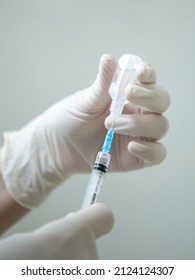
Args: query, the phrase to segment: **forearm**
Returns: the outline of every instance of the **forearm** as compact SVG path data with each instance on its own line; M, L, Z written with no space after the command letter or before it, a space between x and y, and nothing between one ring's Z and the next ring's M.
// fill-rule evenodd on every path
M0 169L0 234L2 233L10 227L22 217L30 210L28 209L27 209L18 204L12 197L7 190Z

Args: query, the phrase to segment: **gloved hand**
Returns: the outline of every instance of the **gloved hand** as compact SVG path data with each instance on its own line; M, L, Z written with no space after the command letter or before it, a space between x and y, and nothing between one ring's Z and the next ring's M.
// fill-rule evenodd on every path
M65 180L69 175L79 172L90 172L97 152L101 148L106 132L104 121L107 128L110 126L108 115L111 101L108 91L116 68L116 62L112 56L108 55L104 55L101 59L99 69L99 73L94 83L88 88L78 92L64 99L52 106L45 112L21 129L22 130L4 134L5 143L2 149L0 162L3 176L8 190L13 197L18 203L27 208L32 208L38 206L47 196L50 191ZM114 124L115 134L111 152L112 158L109 171L129 171L160 163L165 157L166 151L164 145L156 141L163 137L167 131L168 127L168 122L162 114L168 108L170 101L169 95L166 90L155 84L156 78L155 70L149 65L145 63L141 63L137 70L136 82L126 87L126 96L129 102L126 106L124 113Z
M111 231L114 223L114 218L112 212L104 205L100 203L97 203L90 207L75 213L70 214L64 218L50 223L31 233L27 233L17 234L0 241L0 259L54 259L81 259L97 259L98 255L96 245L96 239L105 234Z

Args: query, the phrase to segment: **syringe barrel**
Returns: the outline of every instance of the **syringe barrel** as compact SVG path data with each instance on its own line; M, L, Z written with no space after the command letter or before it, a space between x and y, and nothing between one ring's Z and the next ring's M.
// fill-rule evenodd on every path
M101 190L105 176L110 160L110 154L103 152L98 152L93 168L89 182L84 198L82 206L82 208L85 208L93 204L98 200Z
M82 206L82 208L85 208L93 204L98 200L101 190L105 176L105 172L99 171L101 170L93 169L85 195Z

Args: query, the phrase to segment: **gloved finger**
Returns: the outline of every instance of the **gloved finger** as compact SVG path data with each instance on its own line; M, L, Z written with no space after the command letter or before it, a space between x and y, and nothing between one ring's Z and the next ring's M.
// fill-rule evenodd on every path
M161 113L165 112L168 108L170 104L170 96L166 89L160 86L154 84L150 84L132 83L134 84L130 84L126 87L125 94L126 97L129 102L142 108L143 110L155 113Z
M99 72L97 77L96 82L97 83L102 86L102 90L104 91L108 91L114 74L116 69L117 63L113 56L112 56L109 54L103 54L100 60L99 68Z
M161 143L157 142L150 142L144 141L138 140L140 141L131 141L128 146L128 149L130 153L141 160L143 167L161 163L165 158L166 156L166 150L165 146Z
M114 217L112 212L111 211L108 207L101 203L95 203L95 204L87 208L81 210L75 213L68 215L68 218L71 218L73 223L80 227L84 229L90 227L94 233L95 237L97 238L111 231L112 228L114 224Z
M156 83L156 73L155 68L152 67L149 63L145 62L141 62L141 63L137 65L136 70L136 81L140 82L141 83L148 84L152 84Z
M99 72L96 79L91 88L91 97L90 95L91 100L95 105L96 107L107 106L107 104L111 99L108 93L109 88L111 84L114 74L116 69L117 63L114 58L110 55L109 54L105 54L101 57L99 67Z
M160 139L167 133L169 125L168 121L163 115L155 114L130 114L126 115L122 114L113 122L111 118L109 117L106 118L105 123L106 128L110 128L112 124L113 125L115 133L132 136L133 137L144 137L156 140Z

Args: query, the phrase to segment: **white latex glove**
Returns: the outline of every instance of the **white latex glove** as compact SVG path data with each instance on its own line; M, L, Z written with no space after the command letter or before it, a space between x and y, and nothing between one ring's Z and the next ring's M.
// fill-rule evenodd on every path
M47 196L50 191L65 180L70 174L81 172L90 172L96 156L102 145L106 133L106 129L104 125L104 120L107 127L109 127L109 119L105 119L109 114L111 99L108 92L116 67L116 62L112 56L108 55L104 55L101 59L99 69L99 73L95 82L88 88L78 92L64 99L52 106L45 112L20 130L10 133L5 133L4 136L5 141L2 149L0 161L3 176L8 190L15 200L20 204L27 208L32 208L38 206ZM165 157L166 151L164 145L156 141L162 138L168 130L168 122L162 114L168 108L170 101L169 95L166 90L155 84L156 77L154 68L142 62L137 70L137 80L134 84L127 86L126 95L129 102L126 106L125 113L115 123L115 134L111 152L112 156L109 171L129 171L160 163ZM141 114L141 111L148 114Z
M54 259L94 259L98 259L98 256L96 244L96 239L105 234L111 231L114 223L114 218L112 212L104 205L100 203L96 203L95 205L75 213L70 214L64 218L48 224L31 233L23 233L14 235L1 241L0 242L0 259Z

